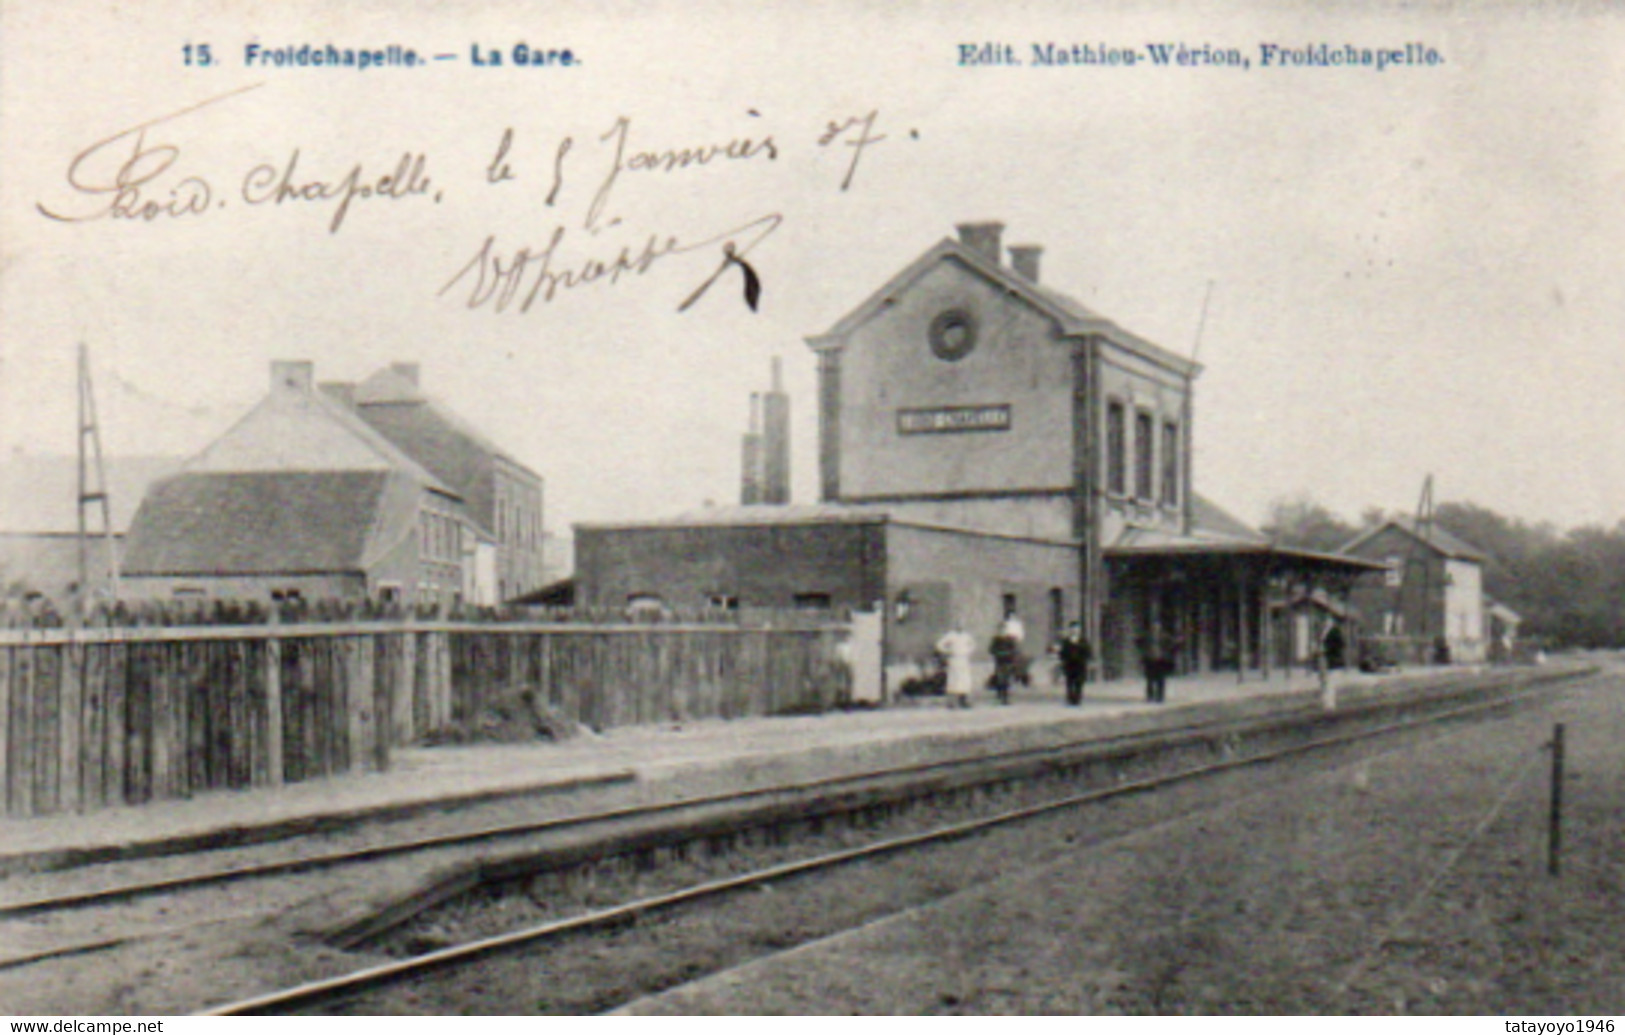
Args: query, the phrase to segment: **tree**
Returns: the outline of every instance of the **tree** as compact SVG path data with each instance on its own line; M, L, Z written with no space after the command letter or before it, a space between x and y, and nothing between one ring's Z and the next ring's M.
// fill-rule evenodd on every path
M1359 534L1360 529L1350 524L1307 495L1301 494L1295 497L1278 499L1271 505L1268 516L1261 530L1275 542L1285 546L1324 552L1336 552Z

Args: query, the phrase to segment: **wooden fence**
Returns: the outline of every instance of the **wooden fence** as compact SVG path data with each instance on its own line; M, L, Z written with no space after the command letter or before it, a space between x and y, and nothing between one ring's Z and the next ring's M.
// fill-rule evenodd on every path
M846 702L847 675L835 648L846 626L493 624L393 623L0 631L0 772L4 814L28 816L184 797L207 790L264 786L389 765L391 750L446 729L475 725L488 710L526 688L558 718L598 729L656 722L824 711Z

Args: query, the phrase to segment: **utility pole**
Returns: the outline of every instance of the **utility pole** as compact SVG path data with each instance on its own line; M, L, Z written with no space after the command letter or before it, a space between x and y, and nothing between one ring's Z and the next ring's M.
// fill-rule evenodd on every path
M1433 502L1433 476L1429 473L1425 478L1412 528L1413 537L1400 573L1400 580L1395 590L1395 611L1403 619L1407 615L1406 600L1416 595L1411 590L1419 553L1421 557L1420 599L1415 610L1416 627L1404 632L1417 638L1421 663L1426 664L1430 658L1433 640L1431 633L1431 560L1426 551L1433 548L1434 507Z
M99 506L101 525L100 535L105 543L109 600L117 600L119 575L118 560L110 517L110 505L92 382L86 345L81 341L78 352L78 426L77 449L78 499L78 575L77 610L81 618L89 613L89 582L91 544L87 508ZM90 446L87 453L87 438Z

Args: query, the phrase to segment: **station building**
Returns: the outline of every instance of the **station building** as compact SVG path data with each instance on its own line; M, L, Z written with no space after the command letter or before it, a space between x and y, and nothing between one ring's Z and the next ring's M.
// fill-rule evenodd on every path
M1003 247L1001 223L971 223L926 251L824 332L806 339L818 362L819 505L719 507L662 521L577 526L577 598L597 606L656 600L673 605L836 607L875 610L884 615L883 652L889 666L916 664L950 625L959 623L985 647L1002 616L1014 611L1027 627L1029 653L1037 653L1070 620L1082 620L1107 679L1136 672L1139 643L1155 629L1177 645L1180 671L1265 671L1311 652L1317 623L1340 620L1348 586L1375 562L1277 546L1192 491L1193 386L1200 366L1121 327L1041 282L1039 246Z
M1432 522L1396 517L1362 533L1342 548L1345 553L1382 563L1384 569L1361 578L1352 590L1352 599L1365 617L1371 634L1413 641L1426 651L1442 640L1452 661L1474 663L1487 660L1493 644L1508 650L1517 622L1516 613L1503 606L1496 629L1489 628L1482 573L1487 558L1479 549Z

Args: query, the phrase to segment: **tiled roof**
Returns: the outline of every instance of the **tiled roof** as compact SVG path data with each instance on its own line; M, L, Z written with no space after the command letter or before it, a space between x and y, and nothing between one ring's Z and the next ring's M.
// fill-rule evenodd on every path
M1341 552L1353 552L1390 526L1397 528L1418 540L1425 543L1446 557L1483 563L1487 558L1482 551L1442 528L1435 522L1430 524L1427 536L1423 535L1414 518L1402 516L1392 518L1375 528L1368 530L1341 548Z
M150 489L127 537L123 569L129 575L198 574L255 574L360 571L390 472L384 471L187 472L159 482Z

